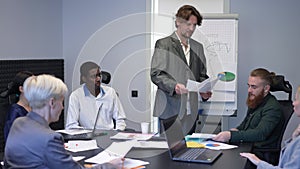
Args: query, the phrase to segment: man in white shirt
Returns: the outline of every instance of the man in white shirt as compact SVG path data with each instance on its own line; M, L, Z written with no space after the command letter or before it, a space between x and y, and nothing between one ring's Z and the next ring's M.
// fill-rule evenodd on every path
M66 129L77 128L81 128L92 129L94 125L98 110L100 113L96 128L109 130L114 129L114 125L113 120L114 119L116 123L116 130L124 130L126 126L125 122L126 116L120 101L114 89L110 87L101 85L101 80L102 76L100 68L96 63L92 62L86 62L81 65L80 70L81 75L80 79L81 87L72 92L69 99L69 105L67 115ZM99 108L102 102L103 104L100 111Z

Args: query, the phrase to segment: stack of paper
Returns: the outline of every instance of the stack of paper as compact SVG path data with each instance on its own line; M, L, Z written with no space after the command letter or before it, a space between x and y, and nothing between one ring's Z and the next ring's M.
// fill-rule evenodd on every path
M187 146L187 147L200 148L206 148L215 150L219 150L230 149L238 147L239 146L233 145L231 145L219 142L214 141L210 140L215 136L216 136L215 134L199 133L194 133L191 135L187 135L185 138Z
M128 133L120 132L115 135L109 138L114 139L129 140L147 140L154 136L154 134L149 134L133 133Z
M167 142L165 141L138 141L137 144L134 145L134 147L139 148L158 148L167 149L168 147Z
M85 158L85 156L78 156L74 157L75 156L72 157L74 161L79 161Z
M214 86L215 86L219 79L218 78L218 77L214 78L209 78L200 83L199 82L188 79L186 86L187 89L191 92L201 92L205 93L209 91L212 91Z
M188 141L192 141L200 143L209 140L207 139L211 139L216 135L214 134L198 133L192 133L194 134L185 136L185 140Z
M201 143L205 145L205 149L206 148L214 150L223 150L236 148L239 146L227 144L219 142L213 141L208 141Z
M85 162L90 163L94 163L101 164L106 163L112 160L125 157L125 156L134 145L137 144L137 141L133 140L132 141L118 142L114 142L106 149L95 156L86 160L85 161ZM143 160L138 160L127 158L125 158L124 165L123 167L126 168L133 168L143 166L149 164L149 162L141 161Z
M64 144L66 150L73 152L85 151L93 149L97 149L98 148L96 140L87 140L89 141L81 140L71 140L73 141L68 141L68 142Z
M194 133L190 136L194 138L211 139L217 135L215 134L201 133Z
M55 132L67 134L72 135L81 134L88 133L89 133L93 130L85 129L77 128L79 129L72 129L64 130L66 129L62 130L56 130Z
M124 168L138 169L145 168L144 164L145 165L149 164L150 163L145 161L133 159L127 158L125 158L124 164Z
M113 142L109 147L104 150L108 152L111 154L115 154L117 156L121 157L125 157L126 154L130 151L133 146L137 144L137 141L135 140L129 140L131 141L117 142Z

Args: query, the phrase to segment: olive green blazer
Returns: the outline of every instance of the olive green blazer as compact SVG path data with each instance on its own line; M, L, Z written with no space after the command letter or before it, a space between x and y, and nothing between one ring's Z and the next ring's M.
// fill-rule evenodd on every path
M177 95L175 91L175 84L180 83L186 85L188 79L191 79L200 82L208 78L207 73L206 63L206 59L204 53L203 45L196 41L192 39L189 40L191 50L190 51L190 65L188 65L185 55L179 40L174 32L172 35L158 40L155 45L155 50L152 58L151 65L151 79L154 84L158 87L157 89L153 114L157 117L164 118L168 118L178 114L181 120L184 130L184 131L188 131L196 118L198 114L198 93L194 92L189 92L189 99L190 105L187 106L187 94ZM191 109L191 114L187 115L187 109Z
M269 93L264 99L262 103L258 107L254 109L248 109L247 115L240 125L236 128L240 131L231 131L231 137L230 142L253 142L255 148L274 148L276 145L276 143L280 136L280 132L284 123L284 119L282 111L280 107L280 104L274 96Z

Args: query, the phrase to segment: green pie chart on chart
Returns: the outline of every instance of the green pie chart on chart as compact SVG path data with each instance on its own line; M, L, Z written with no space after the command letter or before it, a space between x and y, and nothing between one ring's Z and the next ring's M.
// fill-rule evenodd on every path
M226 82L229 82L234 80L235 78L235 74L234 73L225 71L226 72L222 72L218 74L219 80Z

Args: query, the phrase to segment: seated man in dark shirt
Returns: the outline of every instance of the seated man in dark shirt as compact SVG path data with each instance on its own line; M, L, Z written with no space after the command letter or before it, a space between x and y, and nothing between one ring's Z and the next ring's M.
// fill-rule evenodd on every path
M275 148L278 140L280 136L280 132L282 129L284 121L283 120L283 114L280 107L280 104L274 96L270 92L270 86L272 82L272 78L276 74L270 73L267 69L259 68L252 71L249 77L248 82L248 96L247 101L248 109L246 117L238 127L234 128L229 131L225 131L221 132L212 139L216 141L229 142L254 142L254 148ZM264 160L263 153L259 152L253 152L260 158Z

